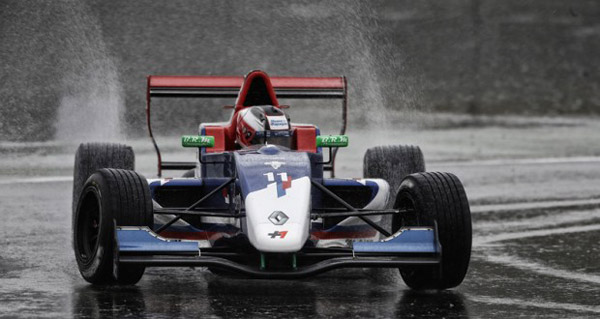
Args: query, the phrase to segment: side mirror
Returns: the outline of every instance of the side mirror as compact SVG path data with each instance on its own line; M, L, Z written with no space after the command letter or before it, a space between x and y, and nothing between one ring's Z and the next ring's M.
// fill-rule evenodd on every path
M187 136L182 136L182 140L181 138L183 148L184 147L214 147L215 141L213 136L197 136L185 135Z
M319 147L347 147L348 145L349 140L347 135L330 135L328 136L317 136L316 139L316 146Z

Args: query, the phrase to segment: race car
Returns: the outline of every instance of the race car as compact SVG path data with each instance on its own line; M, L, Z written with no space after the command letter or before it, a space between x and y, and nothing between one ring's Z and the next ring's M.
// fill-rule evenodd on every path
M410 145L380 146L369 148L364 156L363 177L352 179L335 178L335 160L338 149L348 146L349 138L345 135L347 119L347 82L345 77L271 77L261 71L253 71L244 76L148 76L146 115L149 133L157 154L157 178L147 179L134 170L134 154L132 148L122 144L98 143L80 144L75 157L73 200L73 245L79 270L84 279L93 284L135 284L142 278L146 267L205 267L217 275L259 278L301 278L344 267L373 268L397 268L406 284L413 289L447 289L459 285L466 275L471 252L471 219L468 201L460 180L451 173L427 172L420 147ZM197 134L182 136L182 146L197 149L197 160L189 162L164 162L152 131L151 118L151 98L236 98L229 121L221 123L201 123ZM338 135L322 135L318 126L292 122L285 110L291 106L280 105L278 99L338 99L342 101L342 125ZM174 177L164 177L164 171L185 171Z

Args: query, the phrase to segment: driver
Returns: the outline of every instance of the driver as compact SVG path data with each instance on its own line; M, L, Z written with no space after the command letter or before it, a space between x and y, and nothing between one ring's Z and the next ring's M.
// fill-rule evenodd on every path
M289 116L283 112L280 108L270 105L264 105L262 106L255 106L246 108L240 111L237 118L236 135L236 142L242 147L248 147L252 145L257 145L274 144L286 147L291 149L291 129Z

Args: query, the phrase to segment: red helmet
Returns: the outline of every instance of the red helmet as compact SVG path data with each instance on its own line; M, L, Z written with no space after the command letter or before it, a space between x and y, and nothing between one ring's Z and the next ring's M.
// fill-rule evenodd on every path
M290 125L289 118L280 108L269 105L263 106L255 106L246 108L238 112L236 130L236 140L239 145L243 147L260 144L277 144L289 147L291 143Z

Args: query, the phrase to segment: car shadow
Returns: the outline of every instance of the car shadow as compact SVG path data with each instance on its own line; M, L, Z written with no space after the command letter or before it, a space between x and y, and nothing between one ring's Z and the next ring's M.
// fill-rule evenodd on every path
M462 294L451 290L443 291L413 291L398 283L379 283L367 278L360 272L337 272L330 275L322 275L304 280L263 280L225 277L212 274L207 271L195 272L191 278L187 272L175 270L182 273L155 272L141 281L138 285L125 287L84 285L75 287L71 304L73 317L192 317L241 318L255 317L284 318L324 317L333 318L375 317L387 318L404 317L465 318L470 316Z

